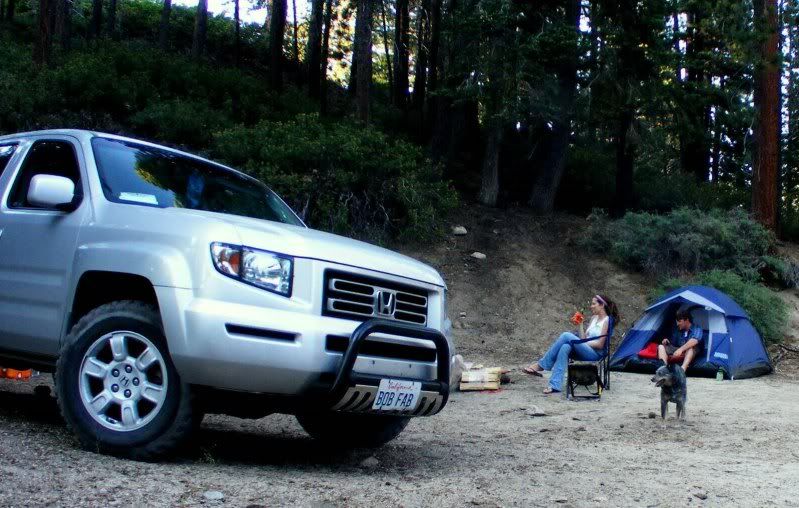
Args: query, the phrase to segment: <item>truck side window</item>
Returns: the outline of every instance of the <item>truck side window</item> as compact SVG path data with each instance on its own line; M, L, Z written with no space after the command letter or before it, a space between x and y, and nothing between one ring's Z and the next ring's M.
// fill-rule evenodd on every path
M28 202L27 197L28 191L32 178L37 175L43 174L66 177L74 182L76 194L81 194L79 167L74 149L70 143L62 141L38 141L31 148L16 179L9 198L8 207L13 208L38 208Z
M0 145L0 177L15 151L17 145Z

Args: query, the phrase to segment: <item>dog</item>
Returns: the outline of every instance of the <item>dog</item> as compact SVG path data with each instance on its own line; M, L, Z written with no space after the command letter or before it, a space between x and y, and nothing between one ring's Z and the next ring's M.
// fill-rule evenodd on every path
M687 382L685 373L681 366L676 364L660 366L651 380L656 386L661 388L661 416L664 420L667 412L668 403L672 402L676 404L677 414L677 419L685 419L685 408L687 397Z

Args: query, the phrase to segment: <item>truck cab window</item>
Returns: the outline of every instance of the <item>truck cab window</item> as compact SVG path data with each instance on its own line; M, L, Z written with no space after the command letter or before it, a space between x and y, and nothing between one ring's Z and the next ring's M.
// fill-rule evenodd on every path
M15 181L9 200L8 206L12 208L37 208L28 201L27 197L30 184L34 176L42 174L66 177L75 183L76 193L80 193L80 171L74 149L70 143L62 141L39 141L32 146Z

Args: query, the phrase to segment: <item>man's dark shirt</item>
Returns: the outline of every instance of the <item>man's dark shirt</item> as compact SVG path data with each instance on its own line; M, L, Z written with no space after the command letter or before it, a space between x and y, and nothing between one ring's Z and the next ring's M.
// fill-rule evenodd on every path
M698 342L697 347L698 349L702 349L703 343L703 329L696 325L692 324L689 330L682 331L676 328L670 340L670 344L678 348L684 345L689 340L693 338Z

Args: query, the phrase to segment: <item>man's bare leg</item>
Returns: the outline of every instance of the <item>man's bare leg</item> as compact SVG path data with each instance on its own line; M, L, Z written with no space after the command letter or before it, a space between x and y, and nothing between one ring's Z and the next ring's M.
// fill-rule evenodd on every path
M663 361L664 365L668 365L668 355L667 355L665 346L661 344L662 345L658 345L658 358Z
M695 355L695 348L689 348L685 353L684 360L682 366L683 370L687 370L687 369L691 363Z

